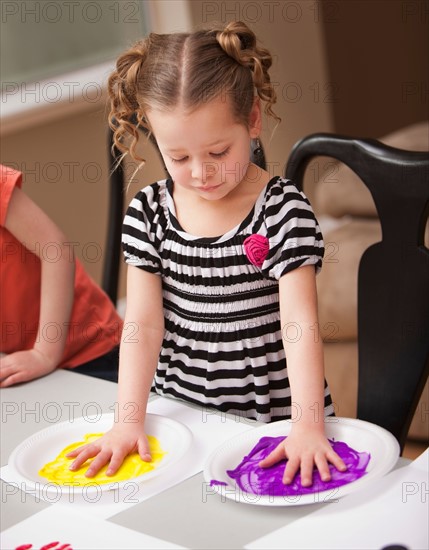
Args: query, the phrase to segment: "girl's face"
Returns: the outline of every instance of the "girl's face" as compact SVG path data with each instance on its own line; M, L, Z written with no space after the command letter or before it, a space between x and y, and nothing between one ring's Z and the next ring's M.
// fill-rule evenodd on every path
M237 122L233 115L229 102L223 98L217 98L188 113L178 108L170 112L149 109L147 116L167 168L175 184L193 192L202 198L208 200L218 200L225 197L241 183L245 176L250 162L250 140L259 136L261 125L261 115L259 102L255 100L249 119L249 127Z

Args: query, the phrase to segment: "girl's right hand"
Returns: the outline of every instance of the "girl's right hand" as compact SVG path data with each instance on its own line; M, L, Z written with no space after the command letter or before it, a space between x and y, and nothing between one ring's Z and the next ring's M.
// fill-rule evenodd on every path
M85 474L86 478L94 477L102 467L109 463L109 467L106 471L106 475L110 476L115 474L128 454L137 451L144 462L151 462L151 457L148 440L142 428L141 424L132 427L116 426L96 441L77 448L66 455L69 458L75 458L70 467L70 471L78 470L89 458L94 458Z

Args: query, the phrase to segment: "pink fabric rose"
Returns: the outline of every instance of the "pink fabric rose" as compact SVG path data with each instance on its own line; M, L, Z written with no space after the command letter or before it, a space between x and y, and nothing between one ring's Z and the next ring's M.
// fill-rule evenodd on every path
M252 264L258 267L262 267L263 263L267 256L269 249L269 240L265 237L261 235L257 234L252 234L244 240L243 244L246 255Z

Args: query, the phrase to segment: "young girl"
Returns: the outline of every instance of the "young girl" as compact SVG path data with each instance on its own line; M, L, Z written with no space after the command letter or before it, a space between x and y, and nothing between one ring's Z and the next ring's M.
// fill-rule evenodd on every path
M345 465L333 451L324 434L324 416L333 413L329 392L324 382L322 345L314 330L317 326L315 273L321 266L323 253L322 236L307 199L293 184L279 177L270 178L268 173L249 162L251 140L257 140L261 130L261 103L272 117L275 93L268 74L272 56L256 43L256 36L244 23L234 22L221 29L198 31L191 34L151 35L118 58L117 69L110 77L111 123L115 129L115 145L142 161L136 152L138 132L130 120L136 115L140 124L153 133L171 178L141 189L130 205L124 220L123 243L128 269L128 296L125 322L138 323L138 343L122 340L119 381L120 418L111 431L95 443L73 451L72 469L78 469L89 457L95 457L87 471L88 478L109 462L108 473L113 475L127 454L137 450L143 460L151 460L143 423L151 384L158 393L266 422L292 417L293 423L290 435L261 465L268 466L287 456L284 481L289 484L300 467L303 485L311 485L314 464L325 480L329 479L328 461L343 471ZM137 411L132 422L125 422L130 402Z

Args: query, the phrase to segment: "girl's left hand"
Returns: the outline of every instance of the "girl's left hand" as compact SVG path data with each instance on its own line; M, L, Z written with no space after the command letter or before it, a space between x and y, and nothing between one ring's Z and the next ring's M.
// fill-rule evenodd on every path
M288 458L283 477L283 483L287 485L292 482L296 473L300 468L302 486L311 486L313 469L315 465L319 471L322 481L328 481L331 479L328 463L332 464L340 471L346 471L347 467L341 458L333 450L326 436L318 430L313 429L294 427L288 437L283 441L263 460L258 465L264 468L268 468L283 459Z

